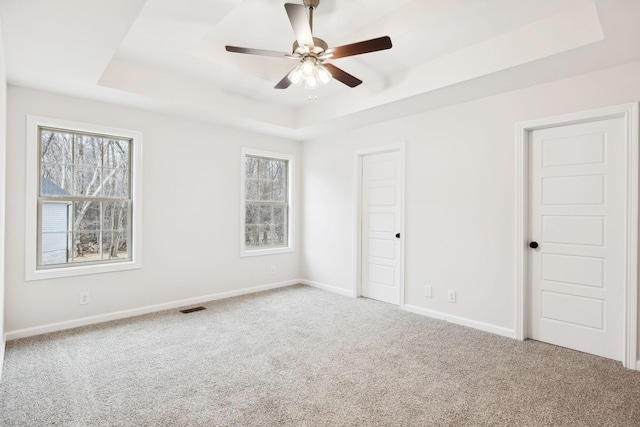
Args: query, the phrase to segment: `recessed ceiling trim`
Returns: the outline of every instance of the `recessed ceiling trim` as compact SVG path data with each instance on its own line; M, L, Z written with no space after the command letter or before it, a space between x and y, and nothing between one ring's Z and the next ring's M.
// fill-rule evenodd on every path
M457 84L585 46L604 40L604 36L595 6L591 3L583 6L566 10L552 16L524 26L515 30L465 48L412 68L376 85L371 84L366 88L367 108L378 106ZM318 117L329 120L355 113L364 109L359 99L342 94L337 96L329 108L324 104L305 109L301 113L299 121L301 126L311 125L318 121Z

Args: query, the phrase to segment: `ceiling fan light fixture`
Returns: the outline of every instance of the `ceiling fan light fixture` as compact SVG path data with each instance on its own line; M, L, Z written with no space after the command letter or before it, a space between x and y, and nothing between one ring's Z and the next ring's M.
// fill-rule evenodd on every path
M308 58L305 58L303 64L302 62L301 69L302 71L305 76L305 78L314 74L315 70L315 65L312 59Z
M312 75L305 78L305 89L314 89L319 86L319 83L315 76L316 75Z
M288 78L291 83L297 85L302 85L304 82L304 88L310 90L326 84L332 79L332 76L328 69L318 61L315 57L310 56L302 59L302 62L288 74Z
M301 66L298 66L292 70L288 76L288 77L292 84L298 85L302 82L303 78L303 73L301 69Z
M318 81L323 85L328 83L332 78L332 76L329 71L324 65L321 64L317 66L317 73Z

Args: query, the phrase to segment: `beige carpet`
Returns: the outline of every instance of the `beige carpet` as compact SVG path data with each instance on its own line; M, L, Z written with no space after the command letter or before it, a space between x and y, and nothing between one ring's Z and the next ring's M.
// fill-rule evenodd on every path
M404 312L393 306L366 299L351 299L304 286L293 287L205 304L207 310L184 315L175 310L73 330L9 342L0 392L0 425L5 426L279 426L563 426L640 426L640 372L629 371L612 361L532 341L521 342Z

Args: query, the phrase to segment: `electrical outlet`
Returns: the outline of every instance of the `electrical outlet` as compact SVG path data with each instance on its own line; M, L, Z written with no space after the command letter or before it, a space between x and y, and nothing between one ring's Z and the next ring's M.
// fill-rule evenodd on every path
M449 290L448 293L448 302L451 303L456 303L456 291L454 290Z
M276 273L276 266L271 266L270 273L271 275L275 275Z
M424 296L430 298L432 297L432 287L427 285L425 285L424 290Z
M79 303L80 305L84 305L89 304L89 293L87 292L83 292L81 293L80 294L80 299Z

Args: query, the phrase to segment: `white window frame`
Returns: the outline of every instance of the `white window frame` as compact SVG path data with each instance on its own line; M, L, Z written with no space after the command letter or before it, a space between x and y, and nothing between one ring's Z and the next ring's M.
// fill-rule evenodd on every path
M240 170L241 175L240 183L240 257L247 257L278 254L285 253L295 252L294 225L295 221L293 196L294 192L295 161L295 157L290 154L267 151L244 147L241 149ZM247 156L263 157L287 162L287 203L288 207L287 230L288 241L286 246L270 248L248 249L245 245L245 228L246 210L245 201L246 193L245 180L246 176L245 167L245 160Z
M141 257L142 251L142 233L141 229L142 219L142 148L143 136L142 132L71 121L28 115L27 119L26 140L26 219L25 230L25 280L30 281L59 278L137 269L142 267ZM72 131L84 133L108 135L132 141L131 156L131 186L132 214L130 219L131 235L131 260L116 263L94 264L88 265L76 264L68 266L49 269L37 269L38 233L38 196L40 176L39 163L39 129L42 127Z

